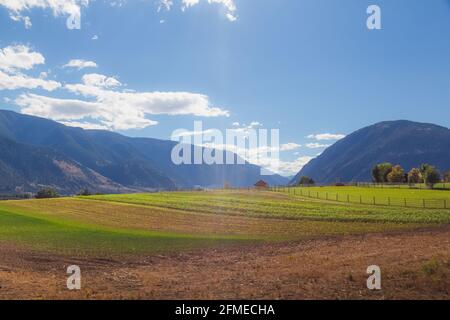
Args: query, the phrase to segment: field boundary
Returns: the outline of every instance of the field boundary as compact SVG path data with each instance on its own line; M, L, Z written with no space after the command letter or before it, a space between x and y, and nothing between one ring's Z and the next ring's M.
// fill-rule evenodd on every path
M350 184L350 186L364 187L371 188L397 188L404 189L402 188L411 189L436 190L446 190L450 191L450 183L446 182L442 182L431 185L428 185L424 183L383 183L363 182L359 182L354 184Z
M361 204L366 205L384 206L431 209L450 209L450 202L446 199L416 199L410 198L371 196L357 195L353 195L342 193L311 190L309 187L270 187L270 191L286 193L292 195L296 195L309 198L330 201L345 203Z

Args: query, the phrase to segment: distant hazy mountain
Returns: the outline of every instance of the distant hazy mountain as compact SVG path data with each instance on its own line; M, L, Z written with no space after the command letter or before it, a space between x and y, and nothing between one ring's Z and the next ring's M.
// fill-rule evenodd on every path
M443 172L450 169L450 129L432 124L418 123L404 120L382 122L359 130L349 135L328 148L318 157L310 161L296 176L290 183L296 182L302 176L312 177L316 182L325 183L359 181L371 181L371 169L375 164L386 161L395 164L400 164L404 169L409 171L412 167L416 167L423 163L428 163L436 166Z
M17 190L34 191L45 185L56 187L63 193L74 193L84 187L101 192L120 192L143 191L153 189L168 189L199 186L210 187L222 186L226 181L233 186L249 186L262 178L272 184L285 184L287 179L277 175L266 177L260 177L260 168L254 165L187 165L175 166L171 160L171 151L175 142L145 138L132 138L108 131L94 130L86 130L66 126L50 120L24 115L9 111L0 110L0 193L11 192Z

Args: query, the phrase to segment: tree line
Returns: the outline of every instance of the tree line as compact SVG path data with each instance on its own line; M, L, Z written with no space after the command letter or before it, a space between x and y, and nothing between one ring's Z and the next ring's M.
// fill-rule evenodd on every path
M450 182L450 171L448 171L442 176L438 169L436 167L429 164L423 164L416 168L412 168L408 173L399 165L392 165L389 161L375 165L372 169L372 178L375 183L407 183L411 184L422 183L432 186L437 183L444 182Z

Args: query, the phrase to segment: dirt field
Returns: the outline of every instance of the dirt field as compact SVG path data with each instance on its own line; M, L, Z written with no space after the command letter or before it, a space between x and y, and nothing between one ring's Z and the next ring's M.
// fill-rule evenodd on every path
M280 244L267 244L219 249L206 249L189 253L118 259L75 259L0 245L0 299L216 299L450 299L450 225L438 229L357 236L340 236ZM82 290L70 292L66 287L66 267L73 264L80 265L82 272ZM374 264L380 266L382 274L382 291L369 291L366 287L366 267Z

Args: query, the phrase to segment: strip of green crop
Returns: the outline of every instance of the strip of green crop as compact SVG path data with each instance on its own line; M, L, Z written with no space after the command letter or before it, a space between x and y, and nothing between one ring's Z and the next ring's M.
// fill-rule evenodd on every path
M110 228L88 225L68 220L43 218L24 212L12 212L0 207L0 241L11 243L20 243L32 247L44 250L55 250L61 252L97 253L95 252L114 253L157 252L209 246L226 245L239 243L252 242L257 240L239 236L210 236L179 234L175 233L132 230L126 230L115 228Z
M245 198L236 193L196 193L168 193L96 196L85 198L93 200L110 201L181 210L195 212L213 214L238 215L269 218L302 219L338 221L350 221L420 223L450 223L450 210L410 208L386 207L353 205L302 200L290 198L278 199L253 198L249 196Z

